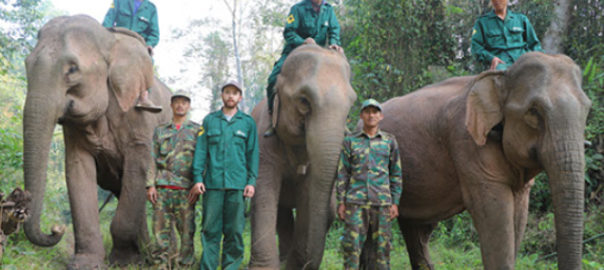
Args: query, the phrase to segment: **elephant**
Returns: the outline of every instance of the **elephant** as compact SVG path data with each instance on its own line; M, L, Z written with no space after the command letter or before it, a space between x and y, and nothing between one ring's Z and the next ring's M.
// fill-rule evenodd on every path
M24 225L26 236L32 243L42 246L53 246L61 240L65 227L54 226L50 234L43 233L40 228L40 219L46 182L46 171L51 140L56 124L62 125L65 147L65 173L75 238L75 253L67 268L84 269L104 267L105 252L99 226L97 186L110 191L118 197L118 206L110 228L113 244L109 258L110 262L120 265L140 262L142 258L141 250L148 241L145 208L145 183L148 167L151 161L151 139L155 126L170 119L171 113L169 105L170 90L153 75L153 65L142 39L138 34L125 29L107 30L92 18L84 15L63 16L52 19L40 29L36 46L26 59L27 91L23 120L24 148L24 171L25 189L32 194L31 217ZM164 108L163 112L155 114L134 109L139 93L151 87L149 98Z
M399 205L398 222L404 237L413 269L433 269L428 248L430 236L438 222L468 210L478 235L484 269L514 269L515 260L527 223L529 193L535 176L543 170L548 174L554 207L559 269L581 269L584 193L584 131L591 102L581 88L582 75L579 67L567 56L532 52L521 56L515 64L505 71L488 71L476 76L456 77L386 101L383 105L384 119L380 125L382 129L396 135L400 150L403 170L403 191Z
M251 221L252 237L250 269L280 269L280 258L287 258L286 269L318 269L323 255L326 234L334 217L332 197L332 189L342 142L344 137L347 116L352 105L356 99L356 95L350 83L351 74L349 65L344 54L314 45L304 45L297 48L287 57L276 83L277 94L273 115L269 114L266 99L259 103L251 113L257 124L258 133L261 134L275 122L275 136L259 138L260 161L256 194L253 199ZM279 251L276 242L276 228L279 236ZM292 209L295 209L295 221Z

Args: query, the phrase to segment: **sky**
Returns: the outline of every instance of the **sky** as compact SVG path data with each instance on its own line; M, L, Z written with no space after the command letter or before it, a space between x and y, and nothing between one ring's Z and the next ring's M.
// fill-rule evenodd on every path
M223 1L195 0L151 0L156 6L158 13L158 20L160 31L160 41L154 50L154 61L160 78L166 83L164 78L175 77L181 73L182 65L186 61L183 56L187 42L182 40L174 40L171 36L172 31L177 28L184 28L193 20L213 17L226 22L230 22L230 16L226 7ZM96 19L101 23L113 0L50 0L55 9L66 12L67 15L86 14ZM193 100L191 104L191 119L200 123L209 110L209 103L206 99L210 94L209 89L198 89L200 90L193 94ZM177 81L168 85L171 89L176 90L192 83L181 81ZM196 80L196 78L185 79L182 80Z

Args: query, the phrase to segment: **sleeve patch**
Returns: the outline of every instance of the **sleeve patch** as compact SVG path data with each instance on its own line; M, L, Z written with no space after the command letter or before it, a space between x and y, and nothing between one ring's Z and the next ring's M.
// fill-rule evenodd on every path
M205 130L203 126L202 125L199 129L198 134L197 132L197 136L200 136L204 134L205 132Z
M113 0L110 7L110 9L116 8L115 7L114 1Z
M294 22L295 22L295 17L292 15L294 14L290 14L287 18L287 23L290 24Z
M472 35L472 36L477 33L476 29L473 28Z

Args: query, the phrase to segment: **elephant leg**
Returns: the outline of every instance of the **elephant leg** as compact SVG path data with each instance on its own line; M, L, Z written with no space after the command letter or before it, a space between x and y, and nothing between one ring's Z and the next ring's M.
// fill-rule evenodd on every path
M279 252L277 248L276 237L277 218L279 195L282 180L279 171L278 165L271 161L263 160L263 156L261 155L256 187L256 193L252 201L252 210L251 223L252 235L251 254L249 266L250 269L279 269Z
M322 193L316 192L312 192L311 185L317 185L318 183L314 182L307 178L302 182L300 190L303 192L308 192L308 195L300 196L296 201L296 215L294 229L292 250L288 255L285 269L291 270L298 269L319 269L323 254L325 243L325 238L330 225L329 212L329 201L331 190L328 189ZM326 185L332 186L330 183Z
M466 194L464 200L472 217L473 223L478 233L480 242L483 265L486 270L495 269L514 269L515 255L515 237L513 219L514 221L514 199L510 187L504 184L493 182L484 182L465 187Z
M294 218L292 209L290 208L279 207L277 218L277 230L279 238L279 258L280 262L284 262L291 249L293 241Z
M75 238L75 253L74 257L67 267L70 269L89 269L104 268L104 263L105 252L99 224L98 205L96 177L96 168L93 156L88 152L76 145L68 139L65 140L66 150L66 177ZM65 129L65 139L74 136L69 129Z
M398 222L404 238L409 256L412 269L417 270L423 270L434 269L434 265L432 264L429 252L429 242L431 234L438 223L428 224L416 224L409 222L405 222L405 220L399 218Z
M530 191L534 181L532 178L523 188L518 191L514 192L514 219L515 245L514 254L516 255L519 250L521 242L523 238L527 222L529 202Z
M113 243L113 247L109 259L112 264L123 265L142 262L141 250L141 246L146 246L149 240L147 230L145 208L145 178L148 165L151 161L149 145L143 144L136 144L131 153L124 158L124 169L120 194L117 208L110 227ZM145 153L142 158L140 153Z

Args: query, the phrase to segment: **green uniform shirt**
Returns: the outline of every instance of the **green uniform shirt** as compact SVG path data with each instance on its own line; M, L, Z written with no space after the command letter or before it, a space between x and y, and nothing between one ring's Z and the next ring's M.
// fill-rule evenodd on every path
M352 134L344 139L343 145L338 166L336 183L335 184L338 203L345 203L378 206L398 205L402 191L402 172L398 145L394 136L384 131L378 131L375 137L371 138L364 132L360 131Z
M143 0L135 15L134 12L134 5L133 0L113 0L113 2L103 21L102 25L105 27L114 27L114 26L127 28L141 35L149 46L154 47L159 43L159 32L157 11L154 4L147 0Z
M498 70L506 69L516 61L522 54L532 51L543 51L539 40L532 26L527 17L522 14L513 12L508 10L504 21L500 18L492 11L478 18L473 28L471 43L471 50L478 61L490 67L492 59L496 56L506 63L497 65Z
M196 141L196 136L199 129L200 125L194 122L186 120L181 126L180 129L176 129L175 125L172 123L161 125L155 129L152 142L152 155L154 163L149 169L146 186L169 185L182 187L187 189L191 187L193 179L192 168L192 164Z
M314 11L310 0L303 0L292 7L287 18L287 23L283 32L286 43L282 54L287 55L294 49L302 44L306 38L310 37L314 39L317 44L321 46L330 45L340 45L340 26L336 17L332 6L327 3L322 4L318 13Z
M243 190L247 184L255 186L258 169L259 155L256 124L251 116L239 111L228 121L221 110L209 114L204 118L202 126L199 130L193 164L193 172L195 183L203 183L207 189L232 189Z

